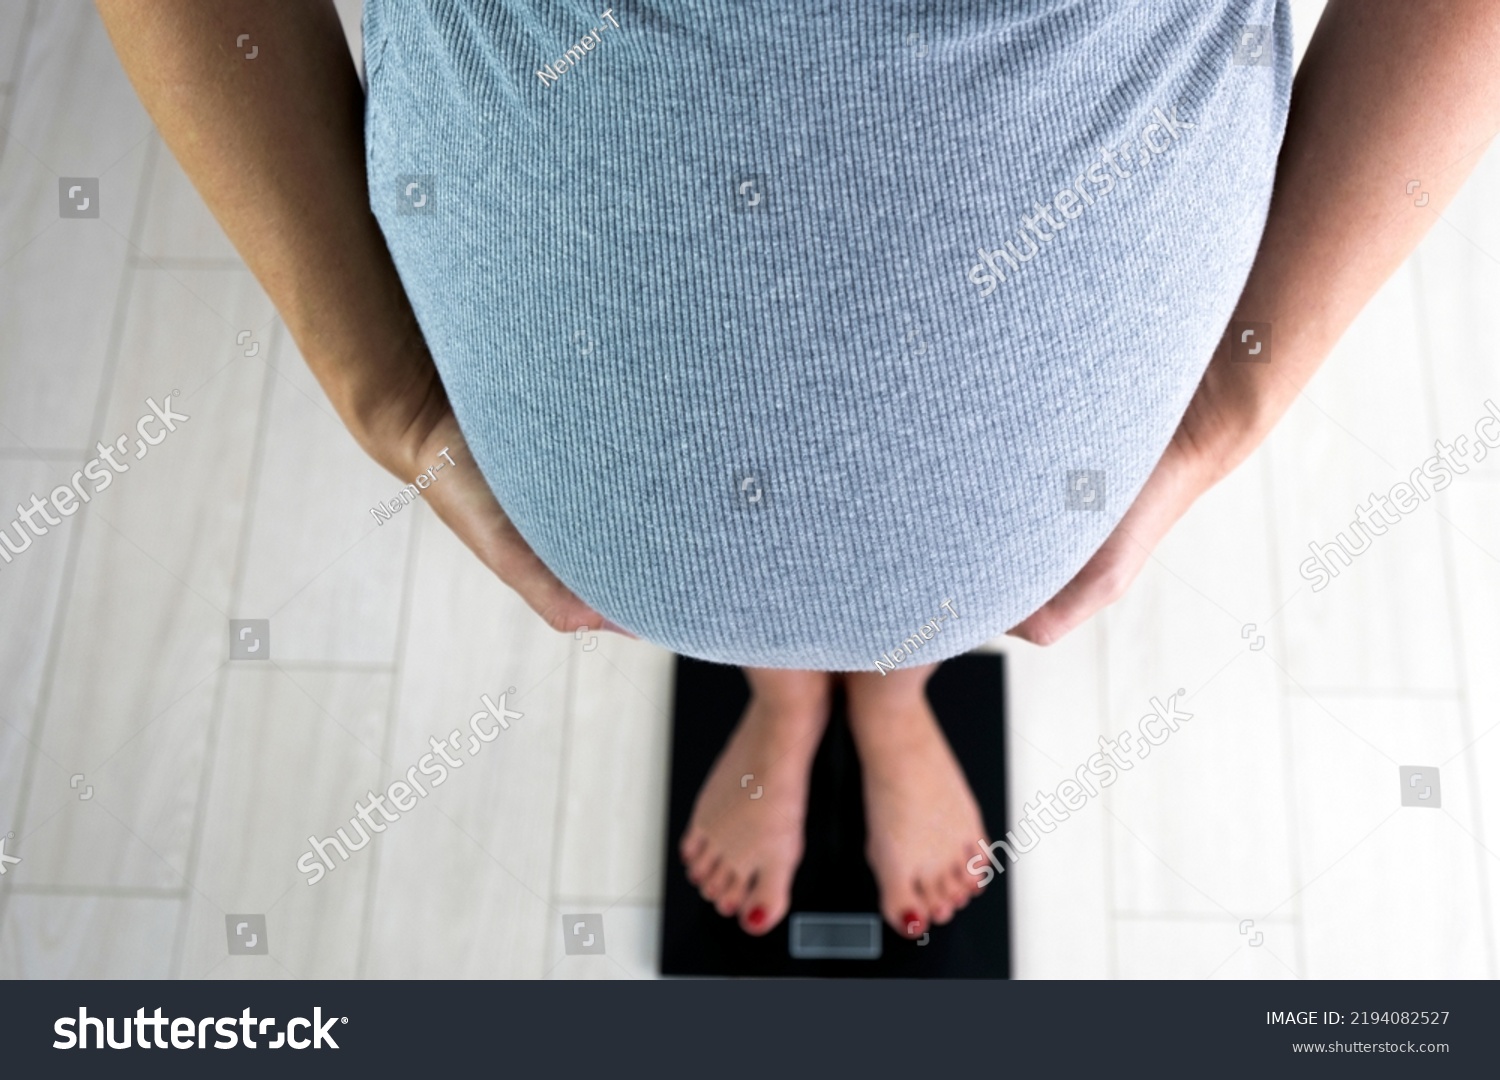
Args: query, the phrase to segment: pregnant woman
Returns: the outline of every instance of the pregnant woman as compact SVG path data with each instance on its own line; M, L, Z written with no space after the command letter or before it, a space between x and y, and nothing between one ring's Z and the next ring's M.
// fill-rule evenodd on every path
M688 874L720 912L758 935L783 919L799 857L809 769L840 677L865 778L870 857L887 920L913 936L967 904L977 879L964 868L986 826L922 693L934 665L1007 631L1046 645L1119 596L1171 524L1264 438L1350 322L1449 200L1500 123L1500 8L1483 0L1332 0L1293 86L1286 0L943 0L860 4L619 0L610 8L535 0L366 0L366 101L331 4L98 0L125 66L168 143L264 286L355 439L404 482L447 448L458 467L425 494L440 517L557 631L609 626L691 656L745 666L753 700L701 793L681 850ZM742 798L737 777L754 772L775 815ZM253 64L230 49L248 31L260 46ZM1415 177L1433 205L1419 214L1405 191Z

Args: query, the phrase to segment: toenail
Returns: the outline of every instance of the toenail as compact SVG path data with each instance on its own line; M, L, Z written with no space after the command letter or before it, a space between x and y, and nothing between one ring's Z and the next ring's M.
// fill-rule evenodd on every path
M765 923L767 916L765 908L757 906L750 911L746 918L748 924L752 927L758 928Z
M903 916L902 921L906 935L914 937L921 931L922 925L922 920L919 914L913 910L908 910Z

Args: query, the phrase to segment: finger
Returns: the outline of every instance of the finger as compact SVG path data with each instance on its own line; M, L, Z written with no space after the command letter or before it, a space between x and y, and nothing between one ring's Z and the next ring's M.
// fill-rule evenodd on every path
M509 586L554 630L560 633L576 633L579 629L596 630L614 627L602 615L578 597L544 564L507 519L498 542L496 565L497 576Z
M1153 549L1200 495L1214 484L1215 472L1192 447L1194 441L1190 434L1173 438L1137 496L1104 543L1078 573L1047 603L1008 633L1040 645L1051 644L1124 593L1139 572Z
M453 478L455 482L439 492L435 486L429 501L438 515L483 562L554 630L571 633L580 628L601 629L606 621L559 580L530 547L478 475Z
M1081 570L1049 602L1007 633L1039 645L1054 643L1100 610L1120 598L1139 574L1152 549L1176 517L1163 521L1153 507L1138 501ZM1143 519L1151 528L1142 532Z
M1064 588L1041 608L1007 633L1042 646L1053 644L1098 611L1118 598L1137 575L1146 558L1144 554L1129 562L1123 561L1115 550L1110 550L1108 542Z
M454 473L450 482L429 489L428 502L447 525L510 587L553 629L562 633L604 629L633 638L629 631L609 621L573 593L541 560L510 519L479 472L455 424L449 423L436 438L450 448L455 461L466 468Z

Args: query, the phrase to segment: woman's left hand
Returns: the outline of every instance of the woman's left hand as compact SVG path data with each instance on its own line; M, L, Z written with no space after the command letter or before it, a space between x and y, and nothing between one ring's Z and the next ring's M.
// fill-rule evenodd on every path
M1052 599L1007 633L1038 645L1051 645L1125 593L1158 543L1198 497L1229 471L1225 456L1208 449L1217 439L1207 442L1201 436L1208 383L1206 379L1153 472L1116 528L1084 566ZM1228 431L1228 426L1211 426L1211 430ZM1235 464L1248 451L1233 456Z

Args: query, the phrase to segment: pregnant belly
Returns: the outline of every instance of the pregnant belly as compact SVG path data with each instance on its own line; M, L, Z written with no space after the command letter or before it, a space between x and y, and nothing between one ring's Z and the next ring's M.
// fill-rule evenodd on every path
M1013 626L1057 591L1109 534L1161 454L1227 321L1260 236L1286 99L1281 67L1235 83L1146 44L1127 56L1116 85L1078 88L1080 60L1049 53L1010 66L1016 27L987 44L962 25L873 46L814 81L788 56L755 50L774 29L740 19L716 38L617 9L591 49L539 80L533 72L559 54L504 18L480 35L488 65L461 77L476 34L416 18L381 26L367 129L372 200L472 450L495 494L539 556L590 605L638 635L688 655L741 664L859 670L918 649L919 663L959 653Z

